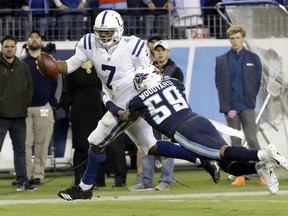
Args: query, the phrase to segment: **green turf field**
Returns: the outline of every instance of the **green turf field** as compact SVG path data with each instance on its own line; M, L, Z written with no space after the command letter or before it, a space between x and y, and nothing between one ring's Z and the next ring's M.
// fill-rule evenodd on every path
M12 178L6 174L0 174L0 216L74 216L154 216L184 216L188 215L197 216L245 216L249 215L274 216L288 216L288 180L286 177L288 174L279 168L275 171L279 177L280 187L279 193L274 196L270 195L266 186L259 186L259 179L253 179L246 181L246 186L240 187L230 187L231 181L227 180L227 174L222 173L220 184L214 184L210 177L205 171L198 169L175 171L174 175L177 180L183 184L173 183L169 191L163 192L156 191L134 192L130 192L127 188L133 184L135 180L135 173L131 172L128 175L128 183L126 188L112 188L113 179L106 179L106 187L94 192L93 199L84 201L65 201L57 197L56 191L70 186L73 178L71 174L67 173L47 173L46 184L39 186L37 191L31 192L15 192L15 187L11 186ZM156 173L155 180L155 185L159 177L159 173Z

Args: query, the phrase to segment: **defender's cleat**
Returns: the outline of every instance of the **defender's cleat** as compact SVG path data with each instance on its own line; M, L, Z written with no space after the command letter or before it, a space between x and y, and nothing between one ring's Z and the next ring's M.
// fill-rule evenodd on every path
M258 174L264 178L266 182L267 187L268 187L270 192L272 195L277 194L277 193L279 189L279 183L272 166L270 162L265 162L261 161L255 165L255 168Z
M243 176L240 176L236 177L236 179L230 184L233 186L244 186L245 184L245 177Z
M70 201L78 199L91 199L93 194L93 186L91 189L83 191L81 187L79 186L73 186L67 189L58 191L57 194L59 197L65 200Z
M275 145L273 144L269 144L264 150L266 154L266 157L263 159L267 162L271 162L275 164L279 165L285 169L288 170L288 159L285 157L279 154L277 149Z
M217 161L213 160L208 160L200 159L201 163L206 171L210 174L214 182L215 183L219 183L220 179L220 167Z

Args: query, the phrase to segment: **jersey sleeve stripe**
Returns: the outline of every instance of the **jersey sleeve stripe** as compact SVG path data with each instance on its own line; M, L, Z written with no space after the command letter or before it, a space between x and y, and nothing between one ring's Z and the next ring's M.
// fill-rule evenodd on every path
M83 42L84 46L84 49L90 49L91 50L92 49L91 40L91 34L87 34L89 35L85 35L84 38L84 44ZM88 44L88 48L87 46Z
M88 38L89 47L90 51L92 49L91 40L92 34L89 34L89 40Z
M87 34L86 36L85 34L84 39L83 46L84 44L84 49L87 49L86 43L87 39Z
M136 57L140 57L139 56L144 46L144 41L143 41L137 54L136 53Z
M133 50L132 55L134 55L141 41L141 39L139 38L136 44L136 45Z

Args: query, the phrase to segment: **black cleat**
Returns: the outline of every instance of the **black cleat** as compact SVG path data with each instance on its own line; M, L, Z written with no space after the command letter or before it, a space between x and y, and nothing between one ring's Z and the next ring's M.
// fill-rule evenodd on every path
M200 160L204 168L211 176L214 182L215 183L219 183L220 179L220 168L218 162L214 160L206 160L202 159Z
M59 197L65 200L70 201L78 199L91 199L93 194L93 186L91 189L83 191L81 187L79 186L71 186L70 188L63 190L58 191L57 194Z
M29 184L29 182L26 182L22 183L17 183L16 191L33 191L37 190L37 188L32 186L33 185Z

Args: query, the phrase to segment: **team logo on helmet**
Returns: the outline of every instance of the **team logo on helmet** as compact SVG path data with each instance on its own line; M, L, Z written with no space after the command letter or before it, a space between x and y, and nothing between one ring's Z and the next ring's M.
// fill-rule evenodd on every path
M138 84L140 84L147 78L148 74L149 73L139 73L135 75L135 82Z
M135 88L138 90L143 90L160 84L162 79L162 77L158 69L154 66L150 64L146 65L144 65L137 68L136 73L133 80Z

